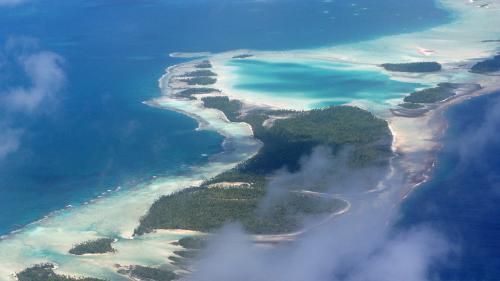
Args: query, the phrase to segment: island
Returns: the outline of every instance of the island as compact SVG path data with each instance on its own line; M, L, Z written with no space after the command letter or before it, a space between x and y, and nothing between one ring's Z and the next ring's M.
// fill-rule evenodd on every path
M95 278L79 277L75 277L64 275L57 274L54 272L55 266L49 263L44 263L46 264L41 264L33 266L22 271L16 274L17 280L20 281L103 281L105 280Z
M438 62L414 62L412 63L390 63L382 64L381 67L388 71L395 72L402 72L419 73L423 73L436 72L441 71L442 67Z
M251 54L243 54L239 55L236 55L231 58L235 59L243 59L253 57L253 55Z
M216 78L201 76L196 77L184 79L179 80L186 83L189 85L209 85L216 84L214 83L218 80Z
M209 60L205 60L195 65L196 68L212 68L212 65Z
M424 107L424 105L416 103L410 102L405 102L398 105L399 106L405 109L419 109Z
M182 75L184 77L192 77L209 76L217 76L217 74L210 70L198 70L194 71L188 72Z
M303 191L307 189L322 192L324 187L289 186L285 194L265 209L260 208L259 203L266 196L269 177L277 170L283 168L291 172L296 171L300 168L300 159L304 156L310 154L315 147L322 145L330 147L333 151L337 152L344 148L349 147L347 163L353 170L368 165L387 165L392 152L390 148L392 137L386 121L377 118L369 112L352 106L336 106L327 108L301 112L286 111L260 110L239 117L238 110L241 104L237 101L232 102L226 97L219 97L207 101L209 105L226 113L231 121L246 122L252 126L255 137L263 141L263 146L256 156L240 164L235 168L204 182L201 186L185 189L176 193L162 197L153 204L146 215L141 218L139 226L135 230L135 235L140 235L159 229L182 229L211 232L230 222L240 222L247 232L258 234L278 234L296 231L303 227L301 218L305 216L319 216L334 213L346 207L346 202L332 197L312 195ZM272 116L280 116L286 118L276 120L270 125L263 125Z
M69 253L74 255L95 254L112 253L116 251L116 250L112 248L112 244L114 241L114 239L106 238L101 238L99 239L93 240L89 240L76 245L71 249L70 248Z
M238 223L246 232L248 240L257 243L282 243L286 247L296 239L302 241L314 236L309 234L339 219L351 210L356 211L369 205L382 205L381 198L391 197L390 206L398 206L415 188L431 178L447 119L442 117L446 109L469 98L498 91L498 55L493 41L487 44L480 42L486 38L497 38L498 9L482 9L466 1L438 1L461 20L427 30L364 41L304 50L250 51L255 60L295 64L299 63L329 67L335 64L344 65L354 84L366 68L394 80L408 81L416 86L390 96L381 95L368 84L362 94L347 104L361 107L339 105L323 108L327 103L290 82L290 92L268 93L253 89L241 89L238 72L230 63L246 57L246 51L232 51L200 57L169 67L159 81L162 95L144 102L148 105L177 112L193 118L200 123L196 130L214 130L225 138L222 152L198 157L207 160L185 173L165 176L159 173L143 184L117 192L115 196L104 196L84 206L61 211L8 236L0 245L5 257L1 261L4 280L10 280L15 272L19 281L57 280L66 281L81 280L96 281L100 279L58 275L56 261L60 266L62 273L114 279L167 280L191 271L192 260L199 256L220 227L227 223ZM363 185L352 184L341 190L322 181L303 181L302 164L316 154L318 148L331 158L325 166L333 162L347 171L343 178L362 181ZM91 253L92 240L74 246L72 241L85 241L90 233L105 237L111 233L121 238L113 245L118 249L128 249L113 255L77 255ZM272 184L281 175L297 176L276 189ZM92 264L87 268L76 270L73 266L84 260ZM341 86L333 78L324 88ZM470 67L464 67L486 56L492 57ZM359 176L357 171L373 171L374 167L381 170ZM299 79L308 73L301 70L292 77ZM337 171L332 169L321 175L326 178ZM260 82L273 82L274 77L267 77ZM39 264L42 258L55 264ZM483 18L488 18L493 24L484 25ZM304 224L304 218L312 219L311 225ZM77 254L67 254L72 246ZM348 86L344 92L348 96L351 90ZM340 95L337 104L345 103ZM46 256L40 257L40 248ZM111 244L102 247L112 249Z
M180 97L186 98L191 100L195 100L196 98L195 99L194 95L206 94L215 93L220 93L220 90L213 88L187 88L189 89L184 89L175 93L175 96Z
M238 121L238 117L240 116L240 111L243 105L239 100L231 100L226 96L211 96L209 97L203 97L202 99L203 103L206 108L210 108L217 109L223 112L230 121Z
M500 71L500 53L492 58L484 60L479 62L474 65L473 66L470 71L473 73L482 74L488 74L488 73Z
M118 271L119 273L130 277L134 280L155 281L169 281L177 279L179 276L172 271L167 269L149 267L137 265L133 265L135 266L130 266L126 268L119 269Z
M419 103L427 104L439 102L443 101L447 99L456 95L455 91L460 87L460 84L448 83L439 83L436 87L424 89L419 91L416 91L405 97L404 100L405 103L403 107L407 108L412 107L419 108L414 104L421 104Z

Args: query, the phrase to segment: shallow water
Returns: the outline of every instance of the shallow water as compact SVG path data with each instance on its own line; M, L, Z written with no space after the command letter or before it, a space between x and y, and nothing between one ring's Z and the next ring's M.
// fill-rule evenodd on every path
M0 163L0 233L6 233L56 210L61 210L46 220L29 226L0 243L0 280L9 280L9 274L35 263L45 261L57 261L62 272L88 274L99 277L119 278L110 269L114 262L152 264L164 263L172 248L158 246L179 238L175 235L156 236L149 235L138 240L127 240L141 216L158 196L184 188L231 167L235 161L246 159L258 146L248 135L248 128L221 123L213 111L204 117L213 119L212 129L226 128L239 145L226 158L205 167L210 157L221 151L222 136L217 133L197 130L197 121L173 111L146 106L140 102L159 96L157 80L166 67L184 61L167 55L172 52L223 51L239 48L270 49L305 48L377 37L381 35L420 29L448 21L447 13L434 7L431 0L406 1L386 0L388 8L400 16L387 18L385 5L368 0L360 0L349 3L330 3L323 1L206 1L202 0L164 1L83 0L69 1L46 0L25 2L19 6L0 7L0 33L3 47L7 38L27 36L36 40L39 49L55 52L63 57L67 82L56 103L48 113L10 117L0 110L0 118L25 132L18 150ZM116 246L121 251L116 256L72 257L66 251L75 243L102 236L121 238ZM0 91L28 83L27 78L15 66L15 58L4 59L3 52L0 73ZM179 101L177 109L199 110ZM88 205L83 203L104 193L103 197ZM106 192L118 186L124 187L118 192ZM76 207L62 210L69 203ZM160 176L151 181L153 175Z
M308 102L312 102L312 107L321 107L349 103L355 101L364 101L383 104L389 100L397 99L413 91L417 88L421 88L425 85L414 83L404 82L393 80L387 75L381 72L378 67L368 67L364 69L347 64L318 62L314 61L300 62L269 62L258 60L250 60L232 60L227 65L234 68L235 82L231 87L242 93L245 98L245 92L249 95L258 94L278 99L301 99Z
M27 1L15 6L0 6L0 49L4 50L4 46L9 39L34 39L41 50L56 52L63 57L67 81L64 89L57 97L57 103L48 113L8 117L0 109L0 124L6 121L13 127L24 131L18 151L0 162L0 235L8 232L69 204L76 205L118 186L130 187L149 179L154 175L168 175L186 170L189 166L206 163L208 155L220 152L222 138L213 132L193 131L197 126L195 121L181 114L146 106L140 102L159 95L157 81L166 67L184 61L167 55L172 52L223 51L239 48L270 49L304 48L364 39L386 34L420 29L448 21L448 14L435 7L432 0L414 0L408 1L384 0L385 5L368 0L359 0L346 3L337 2L284 0L274 1L205 1L201 0L167 1L80 0L72 1L45 0L41 1ZM0 92L13 87L28 85L29 81L18 67L12 54L0 53ZM386 17L386 8L399 15L397 17Z

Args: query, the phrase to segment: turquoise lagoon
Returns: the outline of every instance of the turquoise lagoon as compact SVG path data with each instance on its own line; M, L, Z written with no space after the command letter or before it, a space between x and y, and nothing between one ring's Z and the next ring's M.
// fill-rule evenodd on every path
M252 60L231 60L226 64L234 69L233 74L237 76L236 83L231 87L244 95L252 93L263 97L303 100L308 103L310 107L322 107L333 105L345 104L360 100L377 104L384 104L391 100L400 99L405 95L419 88L427 87L427 85L394 80L384 73L371 66L363 67L340 63L328 63L315 61L299 62L271 62L254 59Z

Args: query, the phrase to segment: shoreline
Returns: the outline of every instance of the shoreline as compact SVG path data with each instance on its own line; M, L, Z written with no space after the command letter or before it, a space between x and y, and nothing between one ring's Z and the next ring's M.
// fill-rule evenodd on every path
M163 96L144 103L179 112L195 119L199 122L198 130L213 130L224 136L224 146L240 142L241 147L235 149L224 147L224 151L210 159L209 163L200 167L194 167L192 172L200 175L166 177L171 180L159 179L143 184L136 190L125 190L116 196L105 196L91 200L89 204L67 209L58 210L36 222L31 223L18 230L4 240L0 239L0 251L11 251L13 261L0 258L0 280L12 280L4 276L32 263L47 260L36 256L45 250L57 256L65 253L63 248L77 240L92 238L102 234L119 236L118 246L121 256L100 256L92 260L88 257L67 260L62 257L62 263L58 260L53 262L59 265L58 273L80 276L88 275L113 276L108 269L112 263L132 262L131 252L140 248L145 252L151 250L149 254L138 257L134 260L163 259L173 249L158 250L159 245L189 232L181 231L159 231L138 239L130 239L130 233L120 231L134 224L133 220L137 219L137 214L142 212L152 200L163 194L167 194L204 180L202 175L216 174L252 156L260 144L256 141L247 123L230 123L222 112L200 106L200 101L191 101L168 98L168 89L163 89L162 80L169 79L169 72L185 65L184 63L168 67L164 75L158 80ZM419 167L410 167L406 171L421 170L421 181L413 182L402 195L403 200L413 190L429 180L440 148L439 140L447 126L447 121L443 114L449 107L479 95L489 94L500 90L500 86L489 85L480 90L448 100L421 116L413 118L385 115L384 119L393 121L389 124L393 137L393 147L399 158L407 156L406 163L401 159L397 159L399 165L415 165L414 157L419 157L422 152L426 154ZM338 62L345 61L358 65L374 65L373 58L363 62L364 53L356 57L358 50L349 48L371 45L383 38L363 42L318 49L280 52L267 52L245 51L261 59L280 57L286 59L296 56L300 58ZM406 128L410 133L400 128L409 123L418 123L417 128L426 128L425 137L418 137L423 151L413 151L407 147L412 145L407 136L414 137L411 133L412 127ZM107 207L114 205L120 208L135 206L140 209L138 213L127 214L128 218L121 218L117 210L107 215ZM228 54L241 54L234 51L221 54L205 54L218 64L226 59ZM89 225L71 226L64 224L74 217ZM107 225L106 219L126 220L125 226ZM246 100L250 106L265 106L278 108L284 104L252 104L252 100ZM233 93L227 88L222 87L223 95L238 99L238 95ZM406 75L396 74L397 79L416 79L422 77L403 77ZM105 212L106 218L91 218L91 214L99 214ZM431 75L427 78L434 82L443 78ZM339 57L344 49L351 57ZM390 38L410 36L404 35L384 36ZM478 53L466 53L466 59ZM441 0L440 3L453 3L449 0ZM97 264L101 263L98 269L91 268ZM402 57L412 60L414 56ZM134 200L137 195L142 201ZM52 241L60 237L61 241ZM430 28L431 31L441 27ZM35 256L25 256L31 253ZM425 126L432 122L432 126Z

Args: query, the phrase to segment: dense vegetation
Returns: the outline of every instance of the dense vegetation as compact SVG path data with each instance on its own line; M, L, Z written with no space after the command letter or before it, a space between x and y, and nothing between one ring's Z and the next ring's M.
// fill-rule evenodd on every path
M419 73L436 72L441 70L442 68L441 64L440 64L436 62L417 62L413 63L399 63L395 64L389 63L380 65L385 69L385 70L395 72L410 72Z
M346 106L339 106L323 109L296 113L291 118L276 120L271 128L254 127L254 134L265 144L254 158L239 166L239 171L251 174L255 173L264 175L277 169L284 167L291 171L297 170L299 166L299 161L303 155L310 154L313 148L320 145L330 146L334 151L349 145L353 151L350 156L349 163L352 167L358 167L373 163L378 160L385 159L390 153L391 134L385 121L377 118L370 113L359 108Z
M188 189L162 198L153 204L146 216L141 219L140 226L135 230L136 234L141 234L149 232L155 229L186 229L207 232L213 231L230 222L240 222L247 231L254 233L282 233L296 230L301 226L299 217L303 214L317 214L329 212L343 207L343 202L330 199L323 199L297 193L291 193L265 210L259 210L259 204L265 193L264 186L254 186L250 188L213 188L201 187Z
M423 108L424 106L420 104L416 103L408 102L403 103L399 104L400 107L407 109L416 109Z
M345 203L341 201L308 196L302 193L289 192L262 211L259 204L266 195L267 176L276 170L285 167L291 171L298 170L300 158L311 152L313 148L319 145L330 146L335 151L347 145L352 148L348 163L354 168L370 164L385 164L390 154L391 135L386 122L359 108L343 106L305 112L275 111L256 111L240 117L227 98L212 100L212 106L221 109L233 119L247 122L253 127L255 136L265 144L256 156L235 168L207 181L200 187L187 189L171 195L162 197L152 205L148 213L141 219L139 227L134 232L139 235L158 229L186 229L210 232L229 222L239 221L247 231L254 233L281 233L296 230L301 227L301 217L330 212L343 207ZM272 127L263 127L262 122L274 114L287 114L290 118L276 120ZM239 182L250 183L250 186L223 186L227 182L232 183Z
M114 250L111 245L114 241L113 239L107 238L103 238L99 239L86 241L76 245L71 249L70 248L69 253L74 255L93 254L100 254L104 253L115 252L115 248Z
M54 265L46 263L48 264L40 264L26 269L16 274L18 281L104 281L96 278L86 278L74 277L63 275L56 274L53 270L54 269Z
M438 87L430 88L414 92L404 98L404 102L409 103L434 103L442 101L447 99L455 95L455 92L459 86L458 84L448 83L441 83L436 86Z
M178 278L177 274L169 270L165 269L155 268L136 265L137 266L133 266L128 270L121 270L120 273L128 275L136 279L142 280L159 281L169 281L174 280Z
M196 68L212 68L212 64L209 62L211 61L205 60L195 65Z
M242 54L240 55L236 55L231 58L236 59L243 59L251 57L253 57L253 55L249 54Z
M217 74L210 70L198 70L189 72L183 74L182 77L192 77L209 76L217 76Z
M220 93L220 90L213 88L189 88L178 92L174 95L178 96L183 97L190 99L196 99L193 95L203 94L214 93Z
M198 76L199 77L195 77L184 79L179 80L186 83L191 86L196 85L211 85L216 83L217 79L212 77Z
M188 237L184 237L182 238L178 241L179 245L186 249L194 250L198 250L203 249L207 246L208 242L208 238L205 236L190 236Z
M229 120L233 121L237 120L238 116L240 115L240 111L242 107L242 103L238 100L231 100L226 96L219 96L215 97L206 97L202 98L205 107L217 109L223 111L223 112Z
M487 73L500 71L500 53L492 58L477 63L472 67L470 71L474 73L485 74Z

